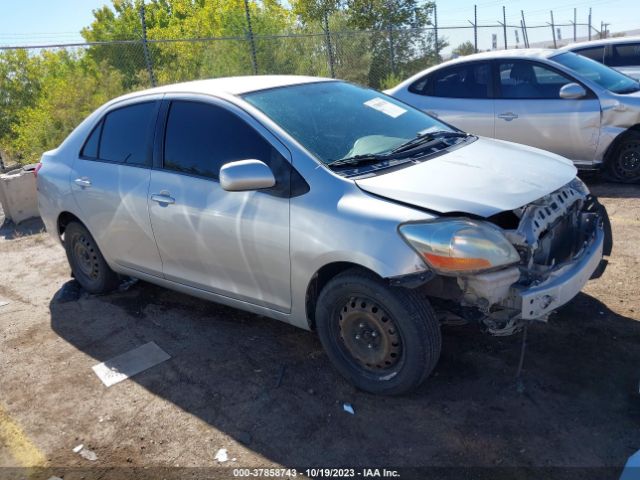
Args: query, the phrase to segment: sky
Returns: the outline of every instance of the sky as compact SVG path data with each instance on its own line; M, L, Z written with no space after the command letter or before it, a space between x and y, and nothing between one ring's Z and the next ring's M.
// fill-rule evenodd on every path
M592 25L599 30L602 21L609 23L609 30L613 32L640 29L640 0L440 0L438 4L438 26L463 26L470 27L469 20L473 21L473 4L477 4L479 25L493 24L502 19L502 5L506 6L508 24L520 26L520 11L524 10L527 26L544 25L551 20L549 11L553 9L555 23L569 23L573 18L573 9L577 9L578 23L586 23L590 6L592 10ZM0 0L0 45L35 45L69 43L83 41L78 31L92 22L92 10L106 4L110 4L110 0ZM480 28L478 34L479 49L491 49L492 33L497 35L499 48L503 48L503 32L501 28ZM440 35L447 38L452 47L466 40L473 41L473 28L452 30L442 30ZM551 27L529 28L529 43L544 42L552 43ZM515 26L507 29L507 40L509 48L515 46ZM571 40L573 36L573 27L561 27L562 40ZM587 35L587 27L577 27L578 37ZM522 33L518 32L519 41L522 47Z

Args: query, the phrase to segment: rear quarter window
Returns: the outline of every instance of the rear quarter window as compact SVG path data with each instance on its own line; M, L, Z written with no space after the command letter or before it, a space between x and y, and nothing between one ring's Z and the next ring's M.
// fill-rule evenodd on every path
M98 150L101 131L102 129L103 121L101 120L98 124L93 130L87 139L81 152L81 156L91 159L98 159Z
M425 95L427 94L427 90L429 78L429 76L427 75L416 81L409 86L408 90L412 93L418 94Z

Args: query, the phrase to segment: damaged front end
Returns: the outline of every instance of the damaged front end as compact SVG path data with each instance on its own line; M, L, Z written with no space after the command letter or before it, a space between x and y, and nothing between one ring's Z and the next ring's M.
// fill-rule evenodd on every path
M508 335L514 333L528 320L546 321L549 314L575 297L590 278L601 275L606 265L603 255L609 255L611 251L611 234L606 211L589 192L585 185L577 178L569 184L533 202L513 211L518 220L517 229L505 229L505 235L518 251L521 259L519 264L508 269L465 277L457 277L464 305L478 307L484 314L482 321L493 335Z
M529 320L545 321L550 313L576 296L590 278L596 278L603 273L606 263L602 256L610 255L612 243L610 227L606 211L590 193L582 181L577 178L570 183L535 201L509 212L505 212L487 219L498 226L519 255L519 261L508 266L475 273L435 278L423 287L428 295L444 300L440 306L449 306L456 314L482 322L490 334L502 336L514 334Z

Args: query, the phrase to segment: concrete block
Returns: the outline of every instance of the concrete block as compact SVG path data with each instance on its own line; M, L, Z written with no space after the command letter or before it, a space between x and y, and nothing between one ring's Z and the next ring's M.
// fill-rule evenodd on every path
M17 224L26 219L39 216L37 201L36 179L33 171L21 169L0 175L0 200L6 218L11 220Z

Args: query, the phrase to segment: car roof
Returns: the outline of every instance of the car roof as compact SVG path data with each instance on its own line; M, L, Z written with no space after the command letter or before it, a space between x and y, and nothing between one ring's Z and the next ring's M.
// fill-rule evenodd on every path
M219 96L237 96L256 91L274 88L313 83L335 81L334 79L320 77L288 75L256 75L252 76L241 76L207 79L171 84L139 91L118 97L117 101L134 98L151 94L165 93L189 93Z
M447 65L475 60L485 60L507 58L519 59L536 58L547 58L557 52L557 50L540 48L531 48L527 49L513 49L489 51L458 57L439 64L438 66Z
M615 37L603 39L587 41L573 43L561 48L561 50L573 50L579 48L595 47L607 45L612 44L617 44L635 42L640 42L640 36L633 36L631 37Z

